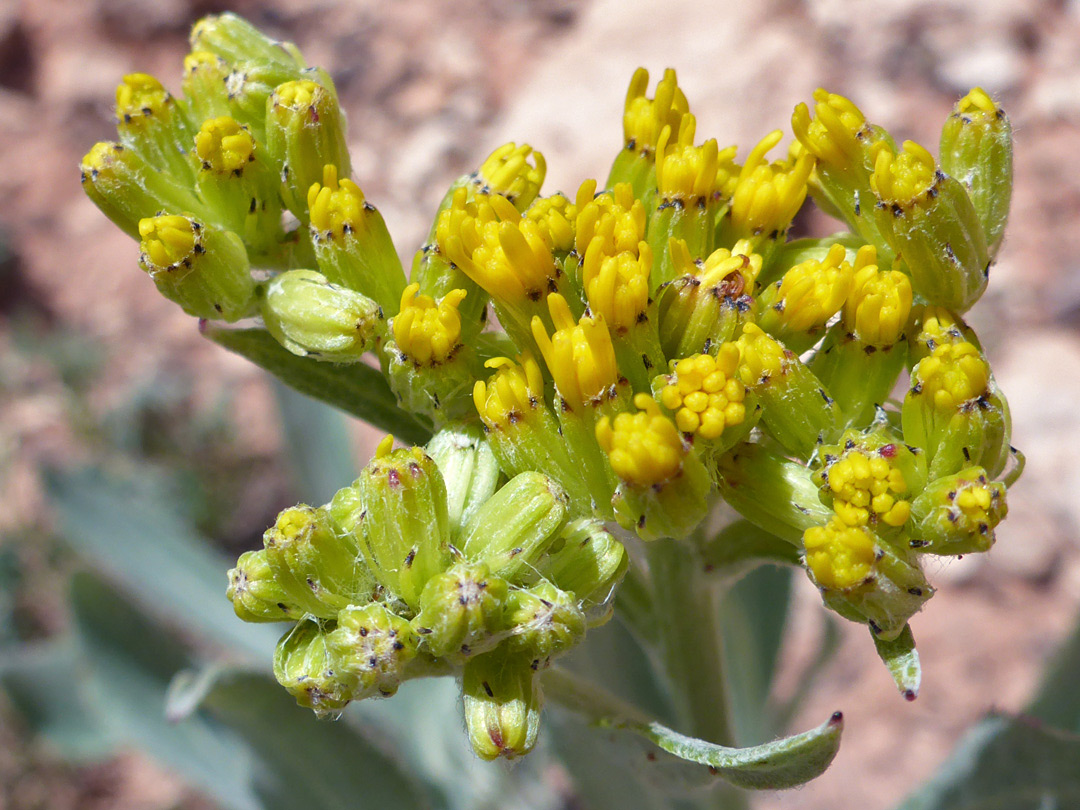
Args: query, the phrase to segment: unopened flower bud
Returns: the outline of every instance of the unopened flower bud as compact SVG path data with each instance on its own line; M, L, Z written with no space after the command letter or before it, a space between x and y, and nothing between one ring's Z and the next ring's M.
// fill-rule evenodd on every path
M329 282L324 276L312 270L289 270L275 277L265 286L260 302L260 311L268 330L286 349L295 354L333 362L357 362L365 353L373 348L384 327L381 310L376 303L362 294Z
M966 189L985 232L989 255L992 260L1001 244L1009 209L1013 180L1013 149L1011 124L1003 109L982 89L977 87L958 102L941 131L940 158L942 170L959 181Z
M379 602L347 607L338 614L337 626L327 637L327 647L337 658L341 671L350 682L355 684L353 698L358 700L373 696L389 696L395 694L400 685L406 678L406 668L418 653L418 640L408 621L396 615Z
M585 615L573 595L556 587L551 583L543 580L527 589L512 589L507 599L506 623L510 628L511 635L505 643L508 651L524 657L533 670L545 668L553 658L565 652L584 637L587 625Z
M568 517L569 499L562 487L546 476L536 472L525 472L514 477L481 506L462 532L459 546L466 558L486 563L494 574L517 584L532 572L537 562L555 539Z
M995 528L1007 514L1006 489L1004 484L990 480L985 470L980 467L971 467L954 474L932 481L911 505L913 522L911 546L924 553L954 555L987 551L995 542Z
M392 450L392 437L387 437L353 486L339 491L331 503L331 513L336 524L356 535L375 578L392 594L402 599L414 610L418 608L421 593L428 579L450 566L449 524L444 483L435 462L417 447Z
M473 749L480 758L490 761L501 757L512 760L531 751L535 744L539 728L542 700L537 674L523 660L496 651L467 661L462 680L465 720L469 739Z
M176 101L157 79L145 72L126 75L116 90L116 109L117 129L122 143L140 153L155 170L171 175L179 183L188 184L194 179L188 157L193 133L189 123Z
M993 477L1002 472L1008 458L1011 421L1007 402L992 377L988 363L974 344L963 340L936 346L931 354L919 361L912 372L910 389L905 397L901 412L905 441L927 450L929 478L933 479L952 474L971 465L983 466Z
M964 311L974 304L986 288L990 261L982 225L963 185L937 168L934 158L922 146L906 140L902 152L894 155L890 149L879 149L870 183L878 199L878 205L889 214L884 219L885 236L894 252L901 257L911 275L915 292L930 303Z
M361 292L378 302L387 314L396 313L406 284L404 272L392 240L380 212L367 201L359 186L340 172L335 164L327 164L320 168L318 180L306 189L306 196L311 236L320 269L331 281Z
M269 64L284 69L303 68L304 64L299 51L292 43L278 41L268 37L240 16L228 12L201 18L193 27L190 33L190 43L193 51L209 51L232 63L248 62Z
M308 79L280 84L269 98L267 109L266 142L268 151L280 177L281 196L287 208L305 224L309 221L307 199L310 186L323 180L323 167L329 164L336 166L341 178L350 175L350 160L345 138L345 120L333 89Z
M767 531L792 543L800 543L803 532L828 520L832 511L820 502L818 486L813 482L811 470L803 464L789 459L774 450L755 443L744 443L737 446L719 460L718 467L720 492L726 502L751 522Z
M196 123L230 114L229 98L230 94L226 84L231 68L227 61L213 52L204 50L195 50L185 56L183 64L183 75L181 85L184 98L181 102L187 110L192 122Z
M303 620L294 626L278 643L274 657L273 666L275 678L297 701L299 705L313 709L317 716L328 718L335 717L355 696L355 679L346 670L343 658L328 645L328 632L319 621Z
M711 486L710 477L702 462L682 437L674 422L662 413L655 400L643 393L635 396L634 403L640 411L619 413L613 421L605 415L596 425L596 437L620 483L613 500L615 514L621 525L636 532L645 539L686 536L706 514L705 498Z
M851 526L835 517L827 524L809 529L804 533L803 542L806 553L806 563L813 580L821 590L826 605L850 620L868 623L875 636L883 640L890 640L902 632L909 618L917 612L933 592L914 558L886 543L866 527Z
M431 578L425 586L420 599L420 610L411 625L419 637L422 647L436 657L462 661L490 650L502 639L504 609L508 593L508 585L505 579L492 574L488 566L483 563L460 563Z
M455 425L446 427L436 433L425 449L438 466L446 487L448 516L452 536L456 538L485 502L495 493L501 473L496 458L481 429L472 425Z
M263 622L294 621L302 618L305 611L295 604L277 579L268 561L265 549L243 553L237 561L236 566L228 572L228 582L227 597L232 603L237 616L247 622Z
M123 231L138 239L140 220L163 213L191 212L203 215L206 211L187 185L152 167L145 158L134 150L116 142L99 142L89 151L80 164L81 182L85 193L98 208Z
M713 346L732 339L753 316L755 303L753 296L755 281L762 268L762 257L753 251L749 241L741 240L730 249L720 248L703 260L694 260L684 242L673 239L669 246L676 278L664 287L659 296L659 321L661 344L667 357L684 357L698 353L708 353Z
M623 545L606 529L601 521L591 518L579 518L568 523L537 564L538 574L562 590L573 593L586 614L590 627L600 624L611 615L615 591L629 564L629 558Z
M162 295L181 306L187 313L199 318L234 321L251 314L255 296L255 283L251 276L247 252L240 238L234 233L216 228L187 215L163 215L142 219L139 224L140 244L140 266L151 276Z
M287 592L292 593L298 589L304 592L304 602L311 613L331 619L338 610L355 602L369 599L375 587L375 581L367 567L354 538L335 531L328 510L324 507L315 508L302 504L282 511L273 526L264 533L264 542L268 563ZM311 610L311 598L318 604Z
M821 439L828 440L842 423L840 410L821 382L794 353L754 324L747 324L737 342L741 355L739 376L748 389L756 394L763 408L762 419L769 433L787 449L808 458Z

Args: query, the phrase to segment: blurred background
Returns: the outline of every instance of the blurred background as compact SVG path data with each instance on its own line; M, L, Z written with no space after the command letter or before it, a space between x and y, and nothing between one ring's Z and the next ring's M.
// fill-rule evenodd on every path
M587 176L603 179L620 146L624 90L635 67L676 67L703 137L740 145L740 155L772 128L789 129L790 110L820 85L851 97L875 123L932 148L951 105L973 85L983 85L1006 107L1016 131L1016 173L1011 221L988 293L971 315L1014 412L1014 444L1027 454L1027 471L1010 495L1010 514L992 554L939 564L930 574L940 593L912 623L924 664L923 692L913 705L901 700L861 628L845 625L839 650L793 727L807 728L839 708L849 721L839 756L826 775L795 793L760 798L760 808L888 808L932 773L967 728L989 709L1019 710L1037 683L1041 665L1072 627L1080 600L1080 4L1072 0L766 0L747 2L608 0L325 2L282 0L225 4L209 0L5 0L0 15L0 646L57 635L68 625L64 581L74 565L49 500L46 471L81 466L160 475L193 523L229 556L253 546L279 510L306 496L279 413L292 402L253 366L200 338L195 322L161 297L137 266L137 245L106 221L79 189L77 164L93 142L111 138L114 86L125 72L148 71L177 91L188 28L200 15L230 8L273 35L297 42L308 62L329 68L347 111L355 174L369 199L383 211L403 257L417 249L446 186L506 140L528 141L548 158L547 191L574 191ZM188 810L216 805L133 749L85 767L72 765L32 737L25 723L0 696L0 808ZM779 678L780 690L794 691L793 665L809 656L823 609L808 582L799 580ZM365 461L379 437L354 424L350 435L358 464Z

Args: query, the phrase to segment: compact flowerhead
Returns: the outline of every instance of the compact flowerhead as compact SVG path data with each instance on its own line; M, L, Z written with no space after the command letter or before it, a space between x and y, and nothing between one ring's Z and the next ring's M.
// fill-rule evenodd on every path
M575 320L566 301L560 294L550 294L547 301L555 332L550 337L541 319L535 315L532 321L532 331L560 395L569 408L576 411L587 404L595 405L612 396L619 379L614 349L604 316L600 314Z
M544 384L539 365L531 355L518 356L517 362L505 357L491 359L485 363L485 367L495 369L496 373L486 381L478 380L474 388L474 399L477 411L489 430L506 429L520 422L529 420L534 412L545 407L543 397Z
M323 167L322 182L315 182L308 188L307 199L311 226L319 238L326 239L341 238L360 229L366 214L364 194L356 183L346 177L339 179L337 166L328 164Z
M900 527L906 523L911 512L909 484L896 460L903 453L910 455L910 451L891 442L878 447L861 445L852 438L848 438L838 456L823 449L824 466L817 477L839 520L849 526L863 526L881 523L891 527Z
M596 182L592 180L583 183L578 192L576 205L577 215L575 223L577 252L583 256L595 242L601 254L611 256L626 251L636 251L646 235L647 215L643 203L634 197L632 187L627 183L618 183L612 191L596 194Z
M665 125L677 133L683 115L689 112L689 106L685 95L678 85L675 69L667 69L657 85L653 99L646 96L649 74L644 68L639 68L634 74L627 92L623 121L624 141L627 149L649 154L655 149Z
M458 307L467 294L466 290L453 290L438 303L429 296L418 295L419 284L411 284L403 294L399 313L392 319L392 331L397 347L417 365L437 365L450 359L460 345L461 322Z
M860 343L877 348L888 348L898 343L903 337L911 312L913 293L910 278L898 270L880 270L876 263L876 251L871 245L861 249L856 264L850 292L843 306L842 319L846 332L856 338Z
M637 394L633 403L639 410L635 413L623 412L612 420L604 416L595 428L597 441L607 454L613 470L622 480L635 487L644 488L661 485L675 478L681 470L687 449L674 422L662 413L656 401L646 394Z
M859 524L851 525L838 517L823 526L818 526L808 529L803 536L807 565L817 583L822 587L837 590L846 590L864 583L871 573L876 556L875 539L871 532Z
M526 144L507 143L495 150L481 165L476 178L479 194L493 194L505 197L520 211L524 211L536 199L546 174L546 163L542 154ZM527 162L531 156L533 163Z
M657 143L656 160L656 174L657 192L662 200L678 200L686 204L691 201L710 198L716 192L728 198L734 190L737 174L733 162L736 151L735 147L730 147L721 152L715 139L710 139L700 146L695 146L696 118L687 112L677 128L665 126Z
M1005 484L990 480L988 473L982 467L970 467L955 474L938 479L930 483L919 497L912 502L912 512L914 523L911 546L925 553L950 555L988 551L995 542L995 529L1008 512Z
M916 204L920 197L931 195L939 178L935 159L925 148L910 140L903 143L901 152L894 154L890 149L881 149L877 153L873 172L870 179L871 187L886 204L903 208Z
M919 362L913 373L914 381L918 394L940 411L951 413L987 393L990 376L989 366L976 346L966 341L955 343L948 343L936 346L930 355Z
M814 91L814 116L811 120L810 108L803 102L795 108L791 123L795 136L805 149L825 166L838 171L849 171L861 166L864 160L863 145L869 135L869 128L865 117L859 108L845 97L820 88Z
M764 297L769 307L763 312L760 323L764 329L782 333L807 333L821 328L842 308L849 297L855 271L846 259L846 250L841 244L834 244L822 260L811 259L796 265L786 272L781 280L767 290Z
M676 361L672 374L667 376L659 398L664 407L675 414L675 422L680 430L707 440L719 438L726 428L742 424L746 417L746 387L737 377L739 358L739 348L731 342L721 345L716 355L699 354Z
M786 229L802 205L807 193L807 181L814 167L814 158L805 151L792 159L770 163L765 160L765 155L778 144L783 135L782 130L775 130L760 141L751 152L739 172L731 202L731 219L735 232L744 236L770 235Z
M625 251L612 255L605 255L602 237L595 237L586 252L583 261L583 280L591 311L611 324L616 333L625 333L647 318L646 311L650 302L649 289L653 258L651 250L646 242L642 242L632 251Z
M220 174L242 174L247 165L255 159L256 142L248 130L231 117L224 116L205 121L195 137L195 152L200 162L202 169Z
M155 77L145 73L133 73L124 77L116 92L116 117L121 129L139 130L145 128L151 119L174 114L175 100Z

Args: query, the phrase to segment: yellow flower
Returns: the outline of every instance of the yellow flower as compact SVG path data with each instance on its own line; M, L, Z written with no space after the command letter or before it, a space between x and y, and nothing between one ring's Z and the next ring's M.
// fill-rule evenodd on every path
M459 289L451 290L438 304L431 296L418 295L419 283L408 285L402 295L400 311L393 319L392 327L395 342L399 350L417 365L432 366L442 363L451 358L460 345L461 320L458 307L467 294L467 290Z
M594 197L596 180L587 180L581 186L577 194L576 241L577 252L583 255L597 237L601 237L603 254L611 256L623 251L635 251L639 243L645 239L647 216L643 204L634 198L630 183L619 183L613 190Z
M628 89L623 120L625 143L627 147L647 153L655 149L661 132L666 125L677 131L683 115L689 112L687 99L678 85L675 70L668 68L658 83L654 98L650 99L645 95L649 78L648 70L639 67L634 74Z
M635 396L634 403L640 411L636 413L625 412L616 416L614 422L605 416L596 425L596 438L601 447L607 454L612 468L618 477L632 486L643 488L660 485L676 477L680 472L687 452L675 424L661 412L656 402L649 395L641 393Z
M889 148L878 149L870 181L871 187L884 203L906 207L931 192L938 182L938 173L935 159L927 150L914 141L904 141L901 152L895 155Z
M480 194L495 194L505 197L520 210L524 210L535 200L546 174L546 162L542 154L525 143L520 146L511 142L503 145L491 153L480 166L477 179L481 185ZM530 156L534 159L532 165L527 161Z
M875 542L873 536L864 528L850 526L834 517L827 525L807 529L803 536L807 565L819 586L829 589L842 590L853 588L865 582L872 572L875 559Z
M938 410L948 413L956 410L965 404L986 394L989 385L990 371L989 366L975 345L967 341L938 345L929 356L919 362L913 374L920 393L930 398Z
M786 229L805 200L807 189L807 181L814 167L814 158L805 150L795 159L769 163L764 159L767 152L777 145L782 137L782 130L775 130L760 141L751 152L739 173L731 205L731 220L737 231L742 234L769 234Z
M815 104L814 109L815 117L811 120L809 107L804 102L797 105L792 117L792 128L797 139L809 153L828 167L841 171L862 165L861 150L861 141L869 132L864 114L846 97L819 88L814 93Z
M495 369L496 373L487 381L477 380L473 391L475 408L486 426L492 430L508 427L527 419L538 409L544 407L543 396L544 385L540 367L529 353L517 357L517 363L506 357L492 358L485 363L485 367Z
M151 75L143 73L134 73L124 76L116 91L116 117L121 124L134 128L142 128L151 118L163 116L173 102L172 97L159 81Z
M745 386L736 376L739 360L739 350L735 343L724 343L716 355L700 354L679 360L675 365L674 372L660 392L660 402L670 411L674 412L676 425L685 433L692 433L704 439L717 439L726 427L743 423L746 414L744 402L746 394Z
M618 372L614 350L604 316L583 317L576 323L565 299L560 294L550 294L547 300L555 332L549 337L541 319L537 315L531 320L532 332L562 398L573 411L579 409L586 403L596 403L612 392L618 380Z
M909 501L898 498L909 490L903 473L889 461L889 451L895 453L894 445L887 445L879 450L873 451L853 446L825 469L822 479L833 498L833 508L841 522L849 526L864 526L871 522L881 521L890 526L899 527L906 523L911 511Z
M233 174L240 175L248 164L255 159L256 142L248 130L231 117L225 116L206 120L195 137L195 150L203 169L219 174Z
M596 236L586 251L582 265L583 281L591 312L607 320L617 334L623 334L640 322L646 319L646 312L649 302L649 282L652 268L653 254L647 243L643 241L632 251L625 251L612 255L606 254L603 236Z
M824 260L811 259L796 265L786 272L777 287L775 301L769 311L770 318L776 318L785 328L799 332L806 332L823 325L842 308L850 293L854 272L852 267L846 260L846 251L842 245L833 244Z
M737 180L737 171L733 161L736 153L736 147L729 147L721 152L715 139L710 139L700 146L693 146L697 120L688 112L683 118L677 133L669 126L665 126L658 141L656 156L656 179L658 193L662 199L678 199L683 200L707 198L718 192L725 196L734 191L734 185Z
M911 310L913 294L910 278L899 270L886 271L879 270L876 263L876 249L872 246L863 246L857 257L851 292L843 308L844 327L849 334L855 335L861 343L880 348L886 348L893 345L902 338Z
M331 164L323 166L323 183L313 183L307 193L307 200L311 226L325 238L339 237L359 229L365 210L365 197L358 185L347 177L339 180L337 167Z

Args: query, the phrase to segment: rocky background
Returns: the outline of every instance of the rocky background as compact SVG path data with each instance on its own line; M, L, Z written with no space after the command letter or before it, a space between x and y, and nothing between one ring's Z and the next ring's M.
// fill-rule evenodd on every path
M549 159L548 189L574 190L586 176L603 178L621 142L620 116L625 87L635 66L676 67L703 135L748 148L770 129L788 126L791 109L820 85L844 94L897 136L935 146L940 125L957 97L979 83L1002 101L1016 129L1016 176L1012 220L988 293L972 315L1014 410L1014 443L1028 455L1027 473L1010 495L1010 514L992 554L940 565L931 575L941 592L912 623L925 665L922 693L913 705L900 699L860 628L847 626L842 647L796 726L807 728L837 708L848 720L845 742L831 771L804 789L759 800L759 808L886 810L932 772L969 724L989 709L1018 710L1037 681L1041 664L1073 622L1080 600L1080 334L1080 4L1073 0L765 0L755 2L600 0L329 2L274 0L229 5L277 36L297 41L308 60L331 69L348 112L355 172L368 197L381 208L404 255L415 249L446 186L504 140L527 140ZM0 608L16 618L23 636L47 634L64 622L55 566L41 539L51 530L39 480L42 465L68 463L132 442L157 459L177 458L219 481L217 535L239 548L291 500L268 382L254 368L199 339L193 321L163 299L136 266L137 246L105 221L79 191L77 162L94 141L112 137L111 104L121 74L147 70L176 89L188 26L197 16L226 7L214 0L9 0L0 7L0 537ZM163 810L208 805L134 753L102 766L79 769L61 765L30 745L0 705L0 808ZM819 600L802 582L786 655L792 663L806 656L820 619ZM3 591L4 559L17 559L25 575L18 589ZM368 457L373 437L356 430L358 460Z

